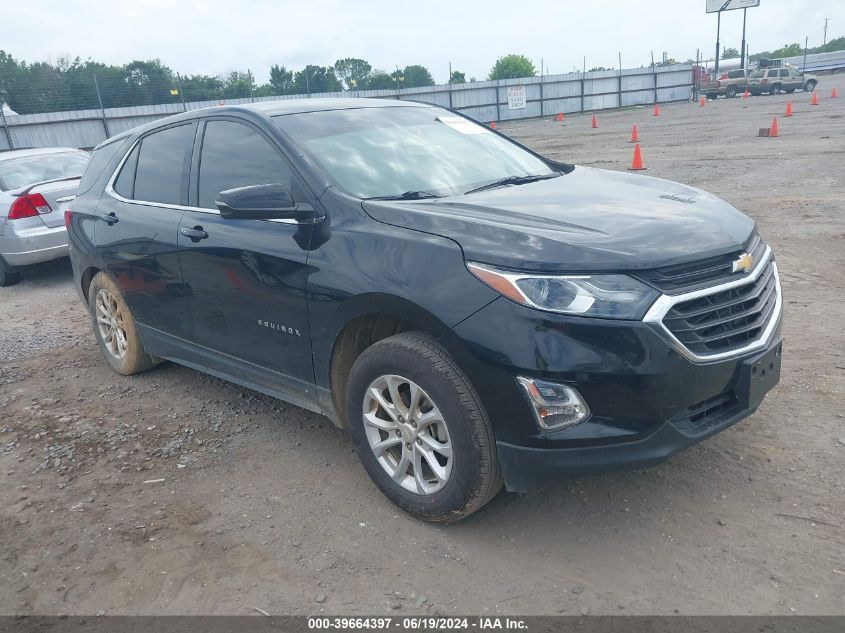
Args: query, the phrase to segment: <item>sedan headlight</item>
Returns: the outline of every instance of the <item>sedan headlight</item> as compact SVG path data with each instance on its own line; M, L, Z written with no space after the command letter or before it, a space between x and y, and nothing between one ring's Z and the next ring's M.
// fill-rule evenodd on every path
M506 297L518 303L552 312L575 315L623 319L640 319L659 295L658 291L628 275L612 274L565 275L541 275L501 270L489 266L469 262L467 266L471 273L487 285Z

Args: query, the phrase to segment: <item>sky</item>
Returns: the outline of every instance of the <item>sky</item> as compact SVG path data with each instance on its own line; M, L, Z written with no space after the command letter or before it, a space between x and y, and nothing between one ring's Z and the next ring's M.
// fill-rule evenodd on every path
M617 54L621 51L623 68L649 64L652 50L657 61L664 51L679 61L696 56L696 48L711 59L715 52L716 15L705 13L705 0L565 0L543 2L532 0L418 0L414 2L374 0L132 0L4 0L0 18L0 49L27 61L52 61L60 57L91 59L118 65L137 59L158 59L181 74L223 74L233 70L251 70L259 83L267 82L270 64L279 64L296 71L307 64L332 65L337 58L358 57L367 60L376 68L388 71L414 63L427 66L439 84L447 81L449 64L469 77L485 78L497 57L510 53L521 53L532 59L539 71L541 59L550 75L580 69L584 55L588 66L618 67ZM773 49L809 37L810 46L822 44L824 19L829 17L828 40L845 34L845 0L761 0L760 7L748 9L747 38L750 52ZM741 48L742 10L722 13L722 45Z

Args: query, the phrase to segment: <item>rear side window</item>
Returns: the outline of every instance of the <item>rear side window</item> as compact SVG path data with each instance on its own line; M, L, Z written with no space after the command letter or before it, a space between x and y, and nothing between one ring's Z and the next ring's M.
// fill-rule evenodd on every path
M781 69L779 74L781 78L782 77L788 77L789 75L789 70L787 69Z
M78 187L78 194L88 191L95 183L126 141L125 137L122 141L117 141L105 143L94 149L91 155Z
M199 208L216 209L215 200L219 192L238 187L261 184L283 184L295 200L303 201L304 190L293 176L291 167L267 139L252 127L232 121L209 121L206 125L199 168L198 197Z
M191 123L167 129L148 135L141 141L135 173L134 192L131 198L135 200L168 204L186 204L187 182L194 139L195 124Z
M134 199L134 185L137 162L140 147L140 143L136 144L130 155L123 165L119 175L114 183L113 188L118 194L125 198L130 199Z
M744 71L742 70L733 70L735 71L730 71L728 74L728 78L732 79L743 78L744 76Z

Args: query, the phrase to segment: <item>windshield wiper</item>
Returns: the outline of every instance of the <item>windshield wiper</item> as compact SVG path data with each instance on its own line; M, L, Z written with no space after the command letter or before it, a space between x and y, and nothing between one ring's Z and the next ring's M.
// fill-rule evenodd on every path
M394 195L378 196L365 198L365 200L416 200L434 198L439 198L441 196L425 191L407 191L403 193Z
M464 192L464 195L509 185L520 185L556 177L560 175L559 173L552 173L554 174L538 175L512 176L506 177Z

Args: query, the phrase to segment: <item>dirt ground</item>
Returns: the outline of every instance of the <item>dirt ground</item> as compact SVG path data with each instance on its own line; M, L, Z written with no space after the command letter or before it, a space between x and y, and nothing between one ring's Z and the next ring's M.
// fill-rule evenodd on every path
M550 157L622 171L631 162L630 126L638 124L646 173L708 189L753 216L777 254L785 296L785 356L781 383L755 416L649 471L608 475L552 486L526 499L504 493L469 520L447 527L421 523L396 510L367 479L345 435L320 416L173 364L127 379L111 372L96 349L84 307L73 290L67 259L36 267L19 286L0 290L0 614L250 614L257 608L273 614L492 614L845 614L845 85L845 75L821 77L819 107L802 94L664 105L659 119L647 108L598 113L599 128L591 131L589 116L567 116L564 125L544 119L499 125L503 131ZM796 115L780 119L779 139L756 138L757 130L782 113L790 99ZM833 84L842 97L828 99Z

